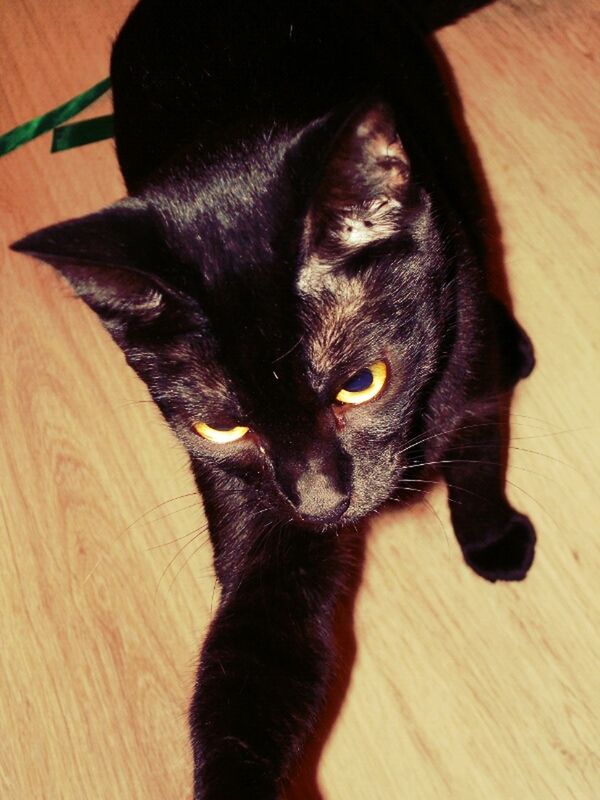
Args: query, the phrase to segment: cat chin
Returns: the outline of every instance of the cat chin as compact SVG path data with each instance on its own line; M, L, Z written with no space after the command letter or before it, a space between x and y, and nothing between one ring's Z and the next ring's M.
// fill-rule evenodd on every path
M344 512L331 518L313 518L304 516L295 512L292 508L288 507L286 511L290 512L286 518L285 513L281 513L281 519L287 524L293 524L308 534L312 533L316 534L338 532L349 526L356 526L364 522L374 510L385 502L385 499L376 505L369 503L364 505L356 505L352 503Z
M329 518L319 518L309 517L298 513L296 509L286 500L280 509L279 514L282 520L308 532L324 533L331 532L338 532L349 526L355 527L362 524L380 508L396 495L396 482L392 482L389 486L383 482L376 493L371 485L369 496L362 497L360 490L353 492L350 497L346 507L342 513L334 514ZM280 502L284 499L280 497Z
M368 513L344 516L335 522L323 523L317 524L308 522L304 520L298 520L298 527L305 531L307 535L325 535L338 534L349 528L356 530L358 526L362 524L368 516Z

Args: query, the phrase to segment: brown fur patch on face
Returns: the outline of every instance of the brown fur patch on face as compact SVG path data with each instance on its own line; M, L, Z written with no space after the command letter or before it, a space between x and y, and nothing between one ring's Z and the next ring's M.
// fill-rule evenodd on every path
M307 298L305 315L308 334L305 340L305 352L314 374L324 382L330 374L344 364L351 363L356 354L357 344L360 340L359 329L364 325L365 315L368 311L364 276L359 278L333 277L330 274L322 284L319 291Z

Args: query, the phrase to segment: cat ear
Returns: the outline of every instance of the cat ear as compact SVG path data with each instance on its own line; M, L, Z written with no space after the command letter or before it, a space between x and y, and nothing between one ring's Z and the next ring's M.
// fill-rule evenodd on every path
M390 236L397 228L410 175L409 160L398 135L392 108L382 101L376 101L354 113L337 135L306 221L305 240L309 252L343 256L345 250L353 250Z
M68 279L77 294L105 321L119 316L156 314L163 300L161 281L147 271L153 249L156 260L157 238L145 203L135 198L127 198L102 210L84 217L68 220L36 231L11 245L11 249L33 256L52 265Z

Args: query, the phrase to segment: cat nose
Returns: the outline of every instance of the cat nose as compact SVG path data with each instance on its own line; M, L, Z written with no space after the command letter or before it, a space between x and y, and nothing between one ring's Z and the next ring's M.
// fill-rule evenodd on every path
M321 505L314 507L307 508L301 507L297 509L302 522L311 525L328 525L338 523L348 507L350 502L349 498L344 498L339 504L334 507L326 507Z
M350 495L341 491L335 485L329 475L309 468L297 479L295 490L290 499L298 515L303 522L316 525L321 524L330 524L338 522L350 505Z

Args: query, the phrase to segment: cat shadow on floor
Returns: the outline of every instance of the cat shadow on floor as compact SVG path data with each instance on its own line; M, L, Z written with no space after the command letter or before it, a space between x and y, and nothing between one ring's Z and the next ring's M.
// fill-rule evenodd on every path
M447 91L447 97L452 115L453 126L459 133L469 164L471 173L475 180L476 194L473 198L472 216L483 220L482 226L482 239L484 243L486 264L490 290L494 297L501 301L508 310L512 312L512 302L508 284L504 260L505 256L501 228L483 166L475 143L465 120L464 109L458 85L448 58L436 38L429 37L429 48Z

